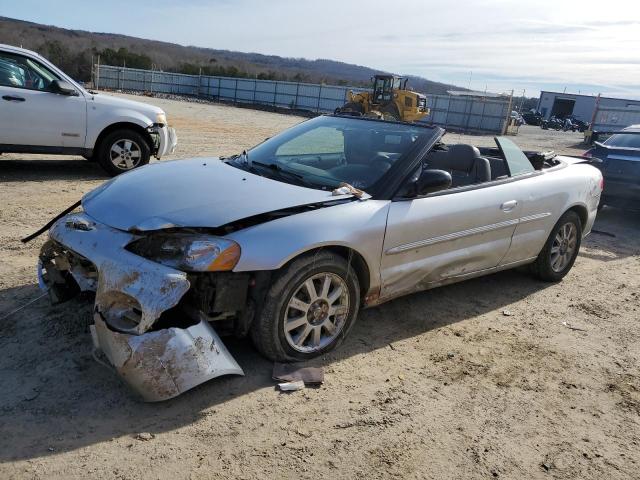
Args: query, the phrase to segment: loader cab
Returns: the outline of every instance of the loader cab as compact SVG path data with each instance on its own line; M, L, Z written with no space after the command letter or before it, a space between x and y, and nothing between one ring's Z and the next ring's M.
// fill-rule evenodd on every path
M374 83L373 94L373 104L379 104L393 101L393 94L394 90L398 90L406 88L407 79L391 75L376 75L373 79Z

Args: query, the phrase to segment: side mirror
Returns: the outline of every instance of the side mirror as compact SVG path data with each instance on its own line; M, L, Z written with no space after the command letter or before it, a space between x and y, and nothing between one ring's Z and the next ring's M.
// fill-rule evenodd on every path
M53 93L62 95L71 96L78 96L78 92L70 83L63 80L56 80L58 79L52 81L49 85L49 91Z
M411 190L411 197L423 196L431 193L450 188L452 181L451 174L444 170L432 169L425 169L415 181Z

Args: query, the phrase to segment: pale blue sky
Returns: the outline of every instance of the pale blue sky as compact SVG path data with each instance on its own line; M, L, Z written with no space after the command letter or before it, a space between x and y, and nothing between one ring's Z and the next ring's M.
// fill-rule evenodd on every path
M556 90L632 98L640 98L640 0L538 0L531 2L520 0L462 0L445 2L428 0L362 1L328 0L317 1L293 0L158 0L64 1L0 0L0 15L69 28L125 34L189 45L306 58L329 58L405 74L416 74L431 79L480 90L525 92L536 97L540 90Z

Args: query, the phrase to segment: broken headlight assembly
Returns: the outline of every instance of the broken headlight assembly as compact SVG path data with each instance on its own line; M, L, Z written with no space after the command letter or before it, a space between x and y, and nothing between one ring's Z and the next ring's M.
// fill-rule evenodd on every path
M157 124L162 127L162 126L167 125L167 120L166 115L163 111L162 113L157 113L156 116L156 124Z
M231 240L202 234L175 234L161 234L151 235L135 241L127 246L127 250L155 262L187 272L226 271L233 269L240 257L240 246Z

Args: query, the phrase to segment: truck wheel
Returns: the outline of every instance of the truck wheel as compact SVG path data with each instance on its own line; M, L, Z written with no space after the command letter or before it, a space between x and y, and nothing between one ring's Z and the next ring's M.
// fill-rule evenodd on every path
M389 104L384 106L381 110L384 120L395 121L399 121L401 117L397 107L393 104Z
M358 279L354 271L344 258L333 253L323 251L296 259L280 273L266 295L266 300L251 328L252 341L258 350L269 359L276 361L297 361L310 359L326 353L338 346L344 339L354 323L358 312L360 300L360 289Z
M101 142L97 150L97 159L101 166L112 176L120 174L149 163L150 157L150 148L145 138L137 132L129 129L122 129L109 133Z
M545 245L535 261L531 266L532 273L538 278L545 281L555 282L559 281L569 272L573 265L578 254L581 243L582 233L582 227L580 217L573 211L569 211L562 215L554 227Z
M347 114L357 116L364 115L364 107L361 103L355 102L347 102L344 106L336 109L335 114Z

